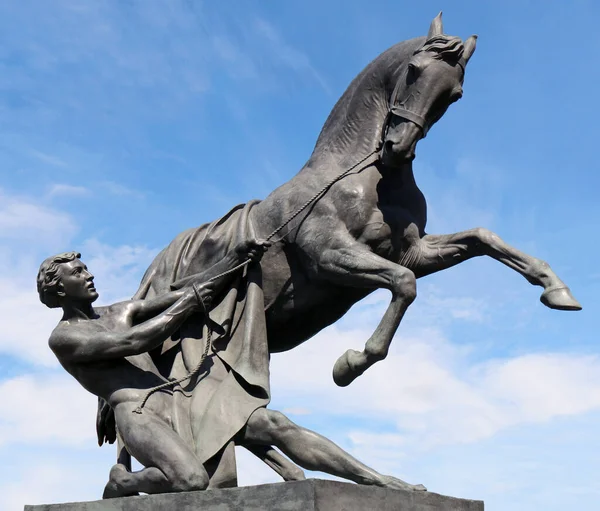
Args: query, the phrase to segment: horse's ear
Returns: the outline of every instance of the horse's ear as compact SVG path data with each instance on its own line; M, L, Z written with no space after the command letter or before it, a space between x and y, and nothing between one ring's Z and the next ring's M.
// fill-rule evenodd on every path
M435 36L443 35L442 11L435 17L430 26L429 31L427 36L427 40Z
M476 48L477 35L472 35L465 41L464 46L464 51L462 56L462 60L467 63L473 54Z

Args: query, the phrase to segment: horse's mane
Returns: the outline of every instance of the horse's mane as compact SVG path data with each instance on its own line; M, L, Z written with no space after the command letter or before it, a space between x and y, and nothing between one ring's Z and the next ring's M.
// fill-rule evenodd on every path
M375 149L378 142L389 105L389 101L402 67L407 64L413 55L424 52L430 52L434 58L457 62L464 52L464 46L460 38L443 34L427 38L421 37L401 42L386 50L365 67L354 79L331 111L318 137L310 162L314 164L318 159L332 157L337 160L346 155L350 155L354 159L359 159Z
M442 59L451 62L458 62L462 56L464 51L464 45L462 41L459 37L442 34L430 37L426 40L422 47L416 50L415 54L427 52L432 54L433 58Z

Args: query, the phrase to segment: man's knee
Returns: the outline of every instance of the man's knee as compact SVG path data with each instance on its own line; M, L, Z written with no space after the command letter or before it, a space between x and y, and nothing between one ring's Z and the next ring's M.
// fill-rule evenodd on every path
M267 428L272 431L285 432L296 429L297 427L293 422L282 413L278 411L266 410L265 408L266 416Z
M191 491L204 490L208 487L209 481L208 475L204 467L181 467L176 473L169 478L173 489L173 491Z
M251 435L250 440L261 441L261 443L272 443L277 444L279 439L285 434L297 429L297 426L292 422L281 412L269 410L261 408L252 415L248 424Z

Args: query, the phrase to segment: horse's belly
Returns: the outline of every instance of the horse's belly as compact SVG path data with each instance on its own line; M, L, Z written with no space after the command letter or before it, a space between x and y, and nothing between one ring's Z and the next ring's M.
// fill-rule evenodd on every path
M263 287L265 298L265 310L270 351L277 352L286 351L302 343L343 316L352 305L368 293L368 291L343 288L327 281L322 281L307 262L293 245L284 246L276 243L264 256L261 265L263 269Z
M327 283L321 284L308 283L293 290L293 294L284 293L279 300L266 310L267 330L270 352L279 352L286 351L295 347L309 339L320 331L339 320L354 304L369 294L371 290L341 288Z

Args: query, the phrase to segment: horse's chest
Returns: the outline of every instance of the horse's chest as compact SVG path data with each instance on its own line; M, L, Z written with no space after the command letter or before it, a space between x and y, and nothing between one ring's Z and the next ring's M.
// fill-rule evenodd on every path
M360 242L367 244L375 253L387 259L392 260L399 258L402 254L419 241L424 228L415 213L408 209L398 206L374 208L362 232L358 238Z

